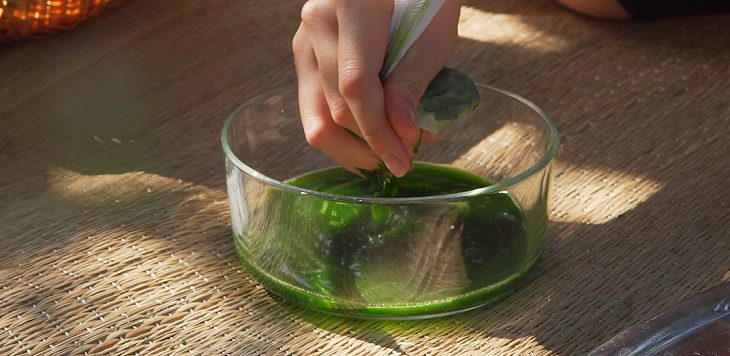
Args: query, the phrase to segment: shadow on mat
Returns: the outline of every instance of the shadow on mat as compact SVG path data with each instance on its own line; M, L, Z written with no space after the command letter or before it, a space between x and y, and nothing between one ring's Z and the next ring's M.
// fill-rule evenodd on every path
M426 344L442 351L445 340L462 337L464 350L473 350L486 337L534 339L534 343L560 354L585 353L629 325L652 315L685 296L699 292L700 286L728 277L727 233L730 229L730 207L718 203L727 197L725 177L730 176L730 148L722 144L728 133L728 98L695 92L722 81L722 77L681 78L687 70L700 77L702 65L722 72L724 49L730 47L730 29L697 18L641 24L599 22L575 16L548 1L528 2L470 1L469 6L487 12L518 15L519 25L554 36L565 44L559 51L532 49L509 43L491 43L462 38L454 64L481 81L524 95L554 116L562 135L561 163L589 171L594 168L642 175L662 183L665 187L634 209L605 224L553 222L543 258L527 284L498 304L457 316L432 320L395 322L357 321L320 315L283 304L281 308L313 326L408 354L410 346ZM142 45L156 50L129 54L123 59L107 58L98 65L111 68L100 77L81 72L68 77L67 92L39 91L36 104L0 113L8 136L2 138L3 183L24 178L41 195L48 216L74 219L62 213L80 205L49 192L49 168L59 167L88 176L142 172L204 186L224 194L223 160L218 137L223 118L255 88L257 93L285 81L281 73L267 73L264 66L231 72L230 68L190 68L181 61L170 61L180 54L160 47L152 39ZM112 200L88 203L87 210L106 212L84 218L99 231L125 224L136 231L154 231L162 236L177 236L175 210L187 202L193 192L180 190L152 195L131 196L122 206ZM271 55L273 62L288 65L289 33L276 34L276 47L246 37L231 40L230 52L220 56L238 55L241 64L258 57L246 57L257 51ZM208 79L176 86L173 93L139 92L140 83L151 81L162 86L190 70L206 70ZM226 217L225 206L207 210L203 204L184 213L202 220ZM50 247L63 245L79 231L68 231L47 242L43 236L35 237ZM217 222L216 236L206 236L217 245L231 241L223 222ZM12 255L16 244L7 237L2 237L3 256ZM156 201L166 201L151 219L144 210ZM626 97L632 85L645 87L647 93ZM34 177L16 176L14 171L35 173ZM701 108L711 108L716 115L702 115ZM39 122L26 123L25 117L41 117ZM236 263L231 250L223 259ZM172 251L196 245L172 246ZM184 237L191 240L200 237L192 233ZM34 43L13 45L14 50ZM126 65L130 62L142 64L137 68ZM567 18L556 23L555 16ZM2 212L13 213L6 205Z

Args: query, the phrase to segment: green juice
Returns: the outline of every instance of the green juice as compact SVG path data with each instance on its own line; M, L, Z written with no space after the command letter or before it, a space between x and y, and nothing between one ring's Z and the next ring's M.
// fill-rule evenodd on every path
M273 293L299 305L331 313L364 318L413 318L443 315L478 307L510 291L532 266L540 253L544 230L530 235L523 210L510 194L502 192L457 199L451 202L401 204L397 205L344 202L269 188L250 217L247 233L235 236L237 252L250 271ZM461 170L444 166L416 163L410 173L398 180L394 193L396 197L420 197L462 192L491 185L489 181ZM357 197L371 197L376 193L370 180L355 175L341 168L333 168L293 178L287 184L321 192Z

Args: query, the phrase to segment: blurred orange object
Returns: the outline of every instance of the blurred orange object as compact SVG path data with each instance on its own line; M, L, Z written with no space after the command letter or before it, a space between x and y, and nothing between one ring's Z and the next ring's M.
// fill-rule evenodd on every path
M55 30L71 28L82 20L96 13L108 5L122 1L120 0L0 0L0 41L25 38L44 34Z

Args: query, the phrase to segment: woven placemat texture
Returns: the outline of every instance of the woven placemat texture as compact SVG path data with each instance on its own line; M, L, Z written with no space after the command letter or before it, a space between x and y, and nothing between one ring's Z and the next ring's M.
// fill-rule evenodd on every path
M563 143L555 171L550 230L544 254L528 284L495 306L452 317L414 322L359 321L325 316L277 302L240 266L233 251L219 131L225 116L247 97L294 79L289 42L298 25L301 1L129 1L68 31L30 42L5 44L0 49L0 339L0 354L300 354L584 354L618 332L718 283L730 280L730 143L730 16L721 15L638 23L602 22L575 15L548 0L468 1L460 25L461 39L452 65L484 82L519 93L537 103L556 119Z

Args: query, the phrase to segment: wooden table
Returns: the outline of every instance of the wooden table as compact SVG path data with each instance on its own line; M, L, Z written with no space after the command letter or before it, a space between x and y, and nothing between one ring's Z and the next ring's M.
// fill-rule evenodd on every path
M294 79L289 42L298 24L301 2L131 0L69 31L32 41L0 45L0 334L0 354L55 353L163 354L189 351L194 354L350 353L457 354L584 354L622 330L720 282L730 280L730 142L730 16L724 15L641 23L607 23L575 15L547 0L469 1L462 14L459 47L452 65L487 83L525 95L555 117L563 143L556 171L551 226L545 252L530 284L493 307L447 318L413 322L355 321L324 316L273 301L237 261L232 248L219 132L225 116L247 97Z

